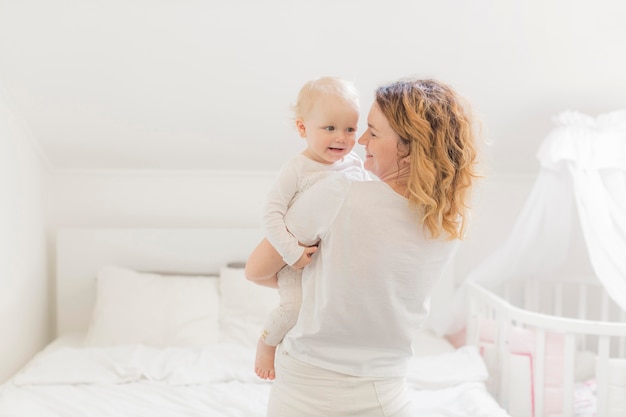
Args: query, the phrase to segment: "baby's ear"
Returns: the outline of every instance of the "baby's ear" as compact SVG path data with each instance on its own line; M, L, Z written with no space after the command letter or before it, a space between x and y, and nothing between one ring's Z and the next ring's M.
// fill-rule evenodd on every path
M299 118L297 118L295 122L296 123L296 127L300 136L303 138L307 137L306 136L306 127L303 119Z

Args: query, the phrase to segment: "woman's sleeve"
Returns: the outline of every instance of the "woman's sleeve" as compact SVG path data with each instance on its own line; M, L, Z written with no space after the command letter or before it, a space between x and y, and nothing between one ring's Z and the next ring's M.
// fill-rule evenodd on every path
M299 241L308 246L316 243L322 240L337 216L347 196L351 182L345 175L338 173L319 181L303 192L290 208L285 217L285 223L288 229Z
M297 170L293 163L288 163L280 170L277 180L269 191L262 218L265 235L268 240L288 265L291 265L299 259L304 249L298 243L298 241L287 229L284 222L284 218L290 203L297 191L299 178Z

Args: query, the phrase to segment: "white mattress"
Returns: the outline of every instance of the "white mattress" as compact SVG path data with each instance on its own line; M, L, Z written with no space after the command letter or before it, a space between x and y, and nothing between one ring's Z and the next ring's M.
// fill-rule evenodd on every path
M36 356L26 367L0 388L0 417L101 417L144 416L263 417L271 383L257 378L253 371L254 350L250 347L222 344L201 348L152 348L138 345L101 348L82 348L82 335L75 334L59 338ZM473 348L463 348L433 356L415 357L412 362L408 381L417 416L491 417L508 416L486 391L484 383L487 373L481 358Z

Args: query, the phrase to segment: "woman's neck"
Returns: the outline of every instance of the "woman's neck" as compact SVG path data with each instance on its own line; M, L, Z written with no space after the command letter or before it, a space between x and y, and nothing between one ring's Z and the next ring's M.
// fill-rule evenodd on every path
M409 167L405 168L402 168L394 173L385 176L379 179L384 182L390 187L397 193L404 197L408 197L408 189Z

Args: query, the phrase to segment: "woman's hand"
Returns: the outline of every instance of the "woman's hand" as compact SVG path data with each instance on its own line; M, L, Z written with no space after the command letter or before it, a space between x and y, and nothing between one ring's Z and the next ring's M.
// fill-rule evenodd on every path
M317 245L313 246L309 246L304 248L304 251L300 258L291 266L294 269L301 269L303 268L312 262L312 256L318 249Z

